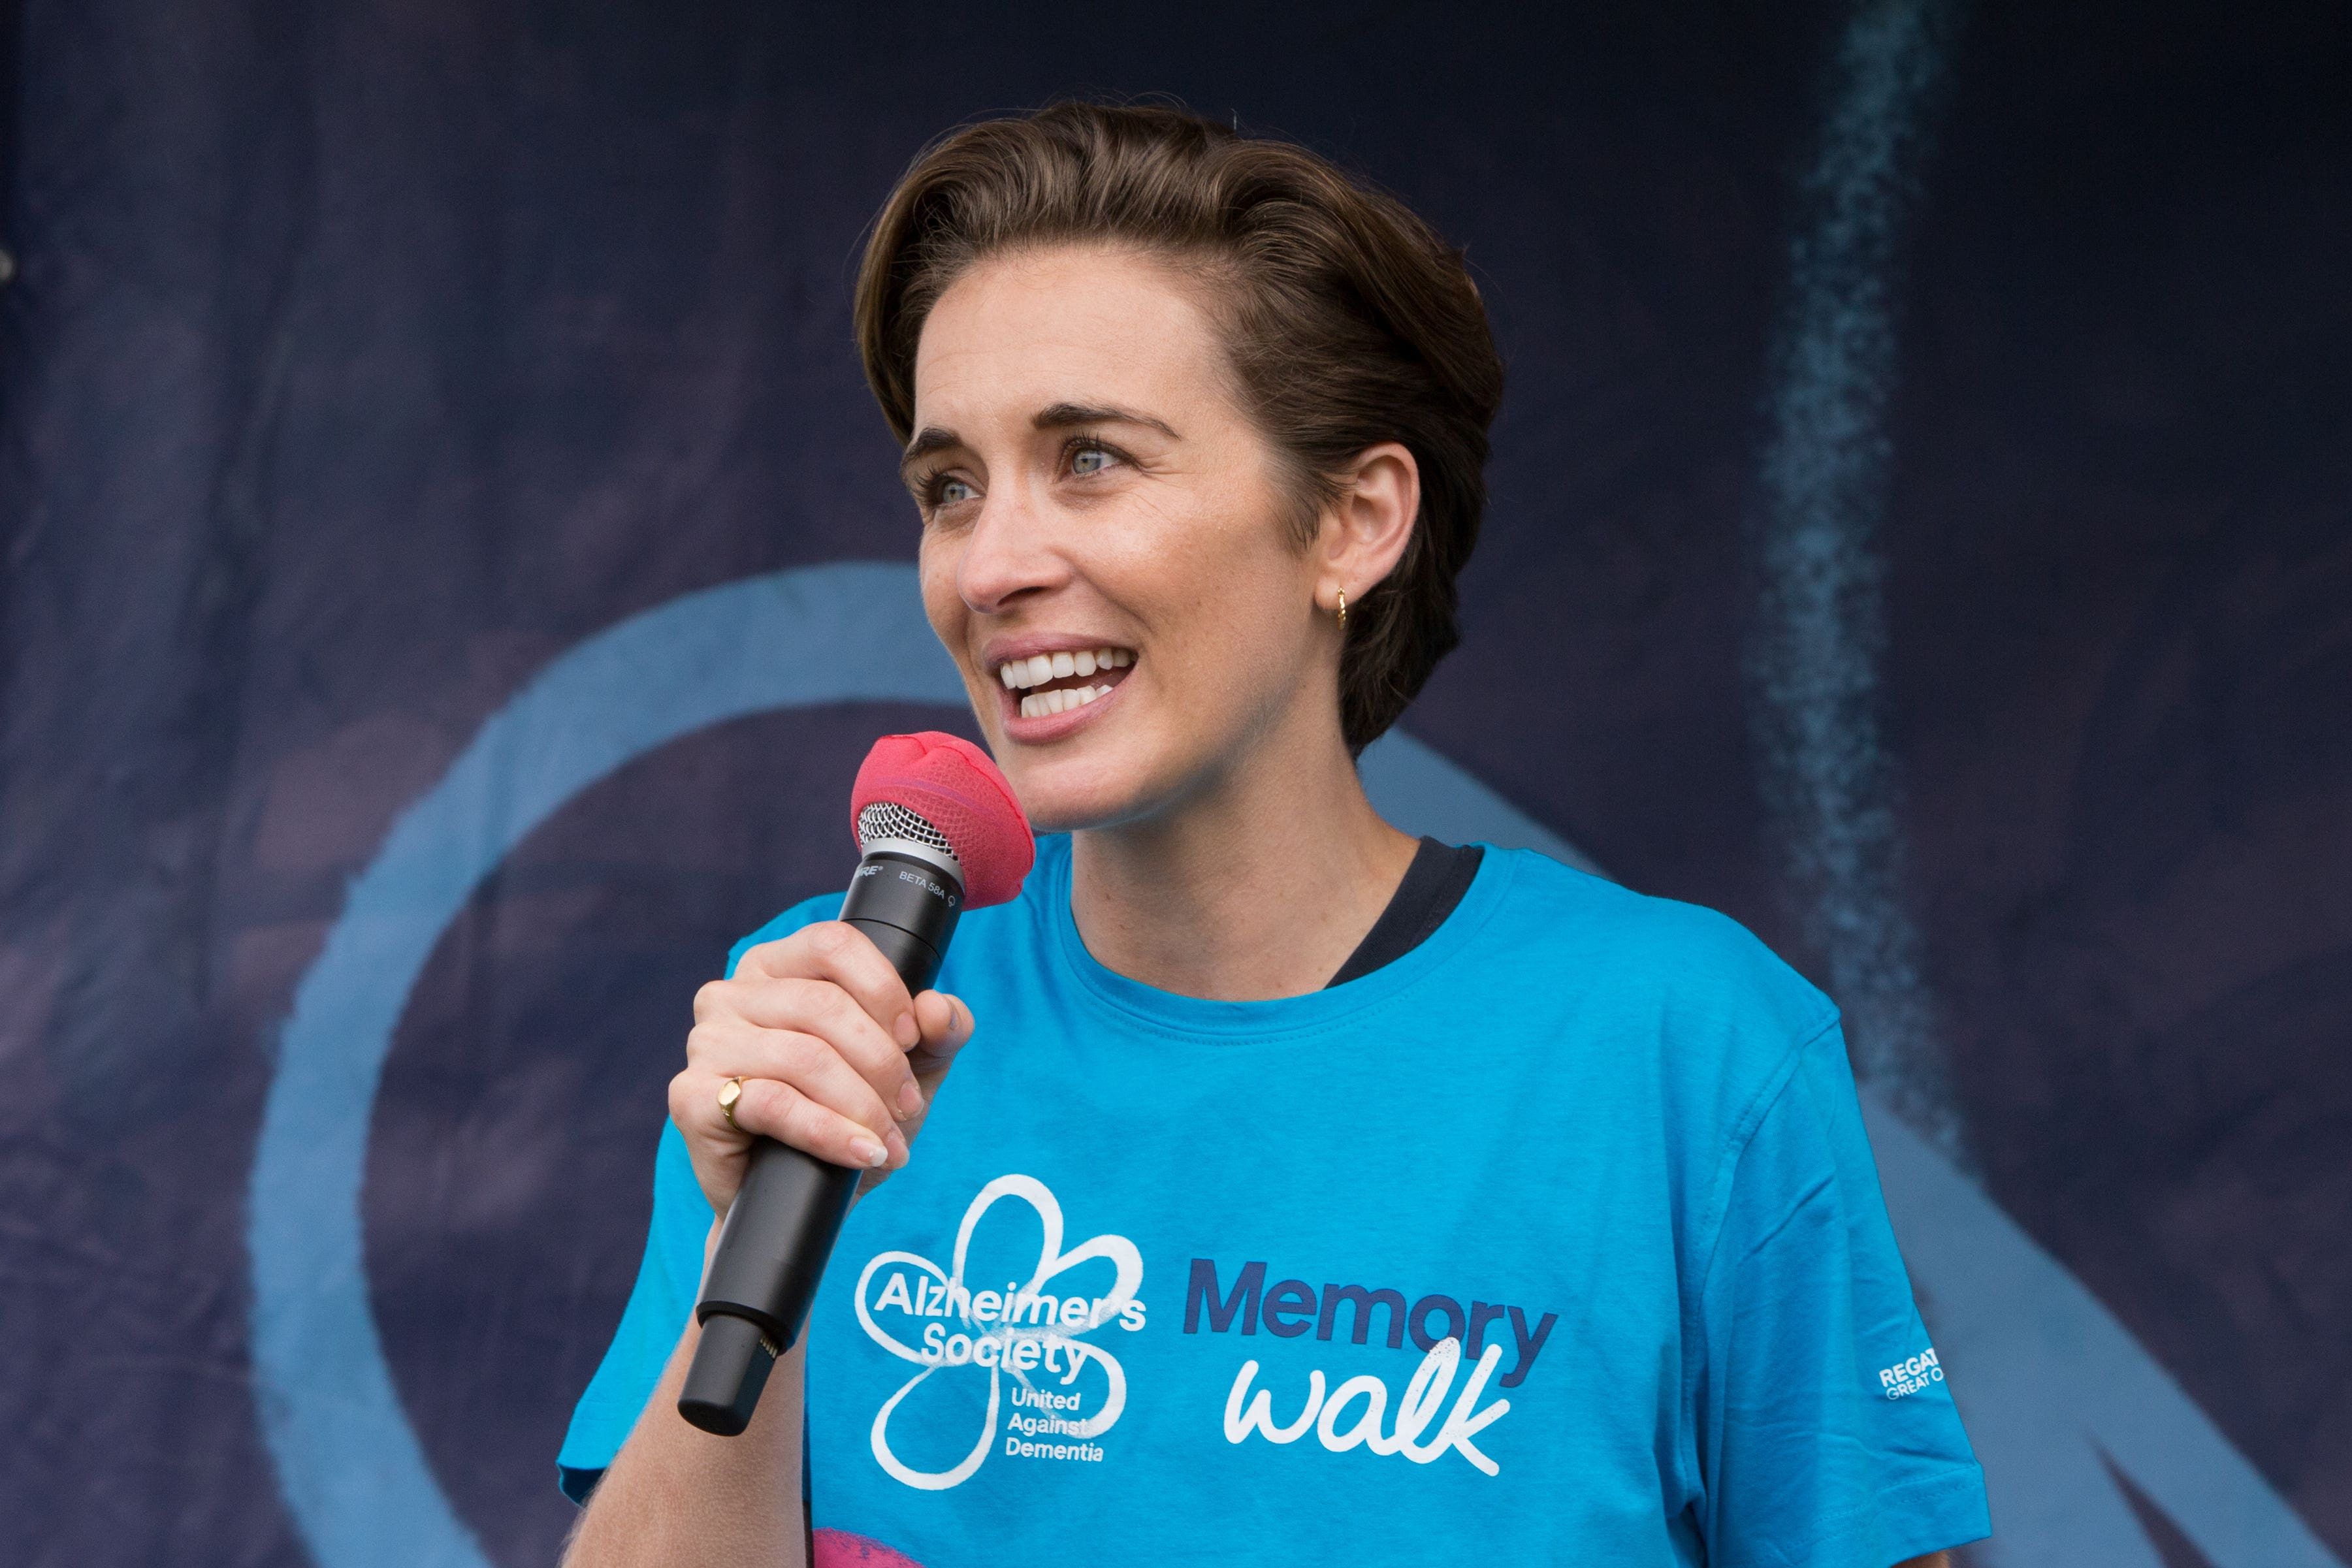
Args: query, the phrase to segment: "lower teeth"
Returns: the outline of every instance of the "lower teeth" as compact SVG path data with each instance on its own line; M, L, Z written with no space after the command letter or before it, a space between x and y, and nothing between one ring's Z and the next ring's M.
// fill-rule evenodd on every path
M1100 686L1072 688L1048 693L1033 694L1021 699L1020 711L1023 716L1049 716L1087 704L1108 695L1111 688L1107 685Z

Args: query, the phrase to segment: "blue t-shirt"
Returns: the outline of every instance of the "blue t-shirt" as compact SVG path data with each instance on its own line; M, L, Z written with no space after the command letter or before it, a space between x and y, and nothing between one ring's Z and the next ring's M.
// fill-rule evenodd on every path
M965 915L940 983L969 1001L980 1027L940 1094L909 1165L854 1209L811 1315L807 1415L816 1525L877 1540L929 1568L979 1568L1011 1548L1066 1562L1338 1563L1813 1564L1873 1568L1988 1533L1983 1486L1891 1237L1832 1006L1731 920L1692 906L1642 896L1528 852L1489 850L1468 894L1428 941L1363 977L1295 998L1236 1004L1171 996L1114 974L1087 954L1070 917L1068 842L1048 838L1021 900ZM654 1230L618 1334L574 1415L560 1463L574 1473L601 1470L628 1435L692 1311L710 1216L673 1127L657 1155ZM833 914L829 898L792 909L736 950Z

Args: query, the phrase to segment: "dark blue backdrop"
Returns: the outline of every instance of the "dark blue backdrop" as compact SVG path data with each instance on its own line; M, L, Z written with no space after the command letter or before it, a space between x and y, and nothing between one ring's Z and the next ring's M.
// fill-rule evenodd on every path
M1432 823L1483 785L1628 883L1730 911L1847 1003L1899 1228L1991 1471L2000 1563L2317 1564L2352 1558L2352 34L2341 7L1630 5L1576 12L1427 5L794 8L751 5L31 3L17 41L0 386L0 1558L35 1563L543 1563L569 1519L551 1480L555 1442L626 1293L648 1206L647 1162L693 990L742 929L842 875L846 779L873 733L958 720L897 670L577 758L563 747L646 704L703 590L834 560L909 560L916 532L848 344L845 295L865 219L919 144L954 120L1072 90L1161 91L1327 150L1399 192L1468 247L1511 361L1488 531L1465 582L1466 642L1408 717ZM380 1082L332 974L366 977L386 1009ZM320 1479L315 1429L375 1454ZM599 634L669 606L629 662ZM455 868L431 898L398 867Z

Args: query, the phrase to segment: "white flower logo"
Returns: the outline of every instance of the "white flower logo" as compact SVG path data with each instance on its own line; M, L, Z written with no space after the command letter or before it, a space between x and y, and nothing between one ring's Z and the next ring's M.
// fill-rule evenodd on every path
M887 1251L873 1257L860 1275L855 1296L856 1317L869 1336L890 1354L922 1367L879 1408L871 1429L871 1449L883 1470L906 1485L930 1491L952 1488L971 1477L987 1458L1000 1427L1002 1377L1009 1372L1024 1387L1034 1389L1026 1369L1038 1362L1034 1346L1072 1358L1066 1382L1075 1381L1081 1356L1102 1366L1108 1385L1103 1407L1094 1415L1056 1424L1060 1435L1083 1440L1100 1435L1118 1422L1127 1395L1123 1369L1115 1355L1082 1337L1119 1318L1140 1287L1143 1269L1139 1249L1125 1237L1104 1234L1062 1252L1063 1216L1057 1201L1044 1183L1024 1175L1006 1175L986 1184L975 1197L960 1224L950 1271L912 1252ZM987 1369L990 1398L978 1441L961 1462L943 1472L919 1471L902 1463L890 1449L887 1431L893 1413L917 1385L946 1368L964 1365ZM979 1220L995 1202L1011 1197L1030 1204L1042 1221L1043 1239L1035 1270L1027 1282L997 1306L996 1317L983 1326L964 1280L967 1254ZM923 1301L939 1303L936 1311L917 1311L915 1316L952 1317L969 1331L945 1342L945 1348L908 1344L877 1322L868 1306L869 1285L879 1270L895 1265L911 1269L935 1284L918 1284ZM1112 1292L1090 1302L1080 1297L1059 1298L1045 1289L1058 1275L1097 1258L1110 1260L1118 1272Z

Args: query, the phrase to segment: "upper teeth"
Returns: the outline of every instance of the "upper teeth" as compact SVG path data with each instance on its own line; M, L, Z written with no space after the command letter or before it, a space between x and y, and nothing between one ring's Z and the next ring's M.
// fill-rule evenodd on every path
M1130 651L1113 648L1033 655L1029 658L1009 661L1000 667L1000 677L1009 690L1038 685L1051 680L1078 675L1092 675L1097 670L1123 667L1133 663L1134 655Z

